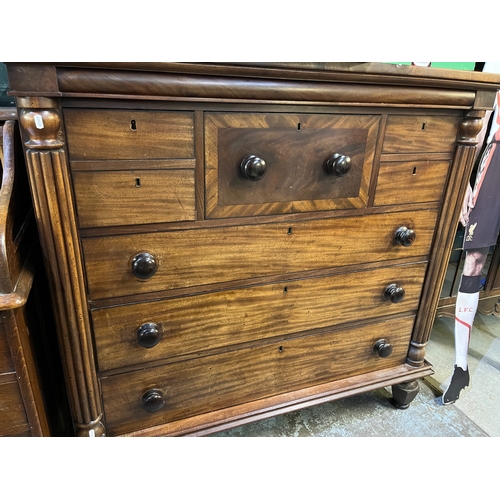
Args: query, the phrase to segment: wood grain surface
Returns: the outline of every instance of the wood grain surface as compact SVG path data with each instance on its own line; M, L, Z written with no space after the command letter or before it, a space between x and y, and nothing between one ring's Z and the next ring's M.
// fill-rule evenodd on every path
M312 279L285 282L160 301L97 310L92 313L100 371L157 360L191 355L216 349L315 329L331 327L358 321L362 318L377 318L390 315L417 311L426 266L426 262L420 264L399 266ZM161 335L161 340L154 348L144 348L137 342L137 330L143 323L156 323ZM405 289L405 299L399 303L393 303L384 297L385 288L392 282Z
M330 269L345 266L408 257L425 259L430 251L437 211L422 211L378 214L362 217L305 221L287 224L280 223L165 232L82 239L90 298L94 299L210 284L313 270ZM158 263L158 270L150 279L140 280L131 273L131 261L138 252L148 252L153 255ZM415 243L409 247L404 247L394 242L394 234L400 226L407 226L418 234Z
M111 434L117 434L214 410L337 379L396 366L404 362L413 324L413 316L353 329L307 336L278 342L260 347L253 347L163 366L149 370L141 370L101 379L108 429ZM165 398L165 407L156 413L149 413L143 410L140 403L143 394L152 387L161 390ZM374 342L387 336L393 346L393 352L388 358L381 358L373 352Z
M194 118L192 113L186 112L163 112L127 110L64 109L65 128L69 145L69 160L79 160L106 159L110 160L123 159L187 158L194 158Z

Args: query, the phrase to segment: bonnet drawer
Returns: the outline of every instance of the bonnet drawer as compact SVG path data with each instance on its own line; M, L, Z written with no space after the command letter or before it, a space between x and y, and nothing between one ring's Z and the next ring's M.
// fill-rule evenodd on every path
M269 113L207 113L205 117L205 139L206 213L208 218L234 217L353 208L361 208L366 206L380 118L376 115L312 115Z

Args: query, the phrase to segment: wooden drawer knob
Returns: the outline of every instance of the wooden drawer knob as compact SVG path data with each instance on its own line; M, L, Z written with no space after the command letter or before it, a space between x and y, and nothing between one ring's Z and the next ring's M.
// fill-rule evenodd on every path
M161 335L160 330L157 324L153 323L145 323L138 328L137 332L137 336L138 342L142 347L149 348L156 346L161 339Z
M395 234L395 241L405 247L409 247L414 243L416 239L416 235L415 231L403 226L398 229Z
M333 175L337 177L342 177L346 175L350 171L351 167L351 157L337 153L329 157L326 161L325 167L328 174Z
M240 170L243 176L247 179L254 181L260 180L265 174L267 169L266 162L262 159L254 155L249 155L242 160L240 164Z
M391 345L387 339L380 339L375 343L373 347L373 351L379 356L383 358L385 358L391 355L393 350L393 349Z
M155 258L152 254L145 252L139 253L133 257L131 266L133 274L138 278L143 279L147 279L152 277L156 273L158 266Z
M142 408L149 413L153 413L159 411L165 404L163 393L158 389L151 389L144 393L142 397Z
M405 296L405 292L404 288L401 287L396 284L391 284L386 287L386 288L384 292L384 297L389 300L393 303L397 303L401 302L404 298Z

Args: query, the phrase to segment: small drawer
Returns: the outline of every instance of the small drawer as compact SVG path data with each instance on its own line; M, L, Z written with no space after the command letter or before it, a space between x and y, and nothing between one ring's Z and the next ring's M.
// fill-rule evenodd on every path
M405 363L411 334L415 318L411 316L346 330L318 334L273 342L267 344L142 370L100 378L108 432L111 436L170 422L224 408L324 383L399 366ZM392 348L392 353L384 352L387 357L381 357L377 350L384 338Z
M64 118L70 161L101 160L173 158L194 158L194 117L192 112L179 112L115 110L77 109L64 109Z
M383 144L382 153L451 153L454 151L460 118L455 116L408 116L392 115L388 117L385 132L385 136Z
M417 310L427 263L421 263L318 278L300 280L145 303L95 310L92 315L100 371L130 366L145 362L184 356L273 337L337 326L356 321L363 317L379 318L395 314L410 313ZM400 293L391 301L390 293L395 288ZM399 301L402 292L405 296Z
M95 299L230 282L261 277L266 277L404 258L418 258L425 261L430 250L437 214L436 210L425 210L297 222L191 229L82 239L90 298ZM395 239L399 228L406 227L416 234L416 239L400 244Z
M113 171L73 171L73 179L79 224L83 228L102 226L115 226L196 220L195 197L195 180L194 169L170 170L131 170Z
M381 162L374 201L374 206L395 205L400 204L434 202L441 201L451 162L445 161L406 161L402 162Z
M372 115L313 115L230 113L214 113L205 115L206 211L207 217L212 218L276 214L366 207L367 197L380 117Z

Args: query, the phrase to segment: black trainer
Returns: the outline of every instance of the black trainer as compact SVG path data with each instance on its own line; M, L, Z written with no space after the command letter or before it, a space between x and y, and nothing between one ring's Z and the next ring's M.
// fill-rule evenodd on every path
M448 387L444 393L442 397L442 401L444 405L450 404L455 402L459 397L460 391L469 385L470 378L468 368L465 370L455 364L454 368L454 372L450 383Z

